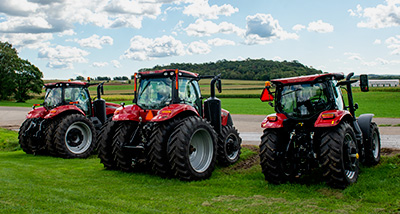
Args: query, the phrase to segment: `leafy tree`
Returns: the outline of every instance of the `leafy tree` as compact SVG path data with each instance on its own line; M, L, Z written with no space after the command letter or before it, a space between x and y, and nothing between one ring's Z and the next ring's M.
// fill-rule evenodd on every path
M8 99L12 96L19 102L23 102L31 98L30 93L34 93L39 94L43 85L42 79L43 75L41 71L35 66L31 64L28 60L24 60L18 57L17 51L13 48L11 44L7 42L4 43L0 41L0 100Z
M78 76L77 75L76 80L84 81L86 79L82 76Z

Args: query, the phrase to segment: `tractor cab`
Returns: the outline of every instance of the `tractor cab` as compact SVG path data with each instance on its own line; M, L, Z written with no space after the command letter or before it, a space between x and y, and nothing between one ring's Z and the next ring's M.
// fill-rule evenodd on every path
M142 72L135 76L135 84L139 79L139 85L137 93L135 85L135 99L134 102L140 107L145 110L159 110L171 104L187 104L194 107L199 113L202 112L202 106L200 88L198 82L198 74L180 70L181 71L173 70L164 70L160 71Z
M75 105L80 109L87 115L91 115L91 104L90 97L88 89L89 84L81 82L61 82L57 83L45 84L46 92L44 102L44 107L49 110L63 105Z

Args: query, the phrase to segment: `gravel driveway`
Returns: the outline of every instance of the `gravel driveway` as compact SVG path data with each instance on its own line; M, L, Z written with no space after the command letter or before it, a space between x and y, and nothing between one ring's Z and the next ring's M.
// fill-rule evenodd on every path
M260 125L262 120L266 117L263 115L232 115L234 123L237 129L238 129L243 140L243 144L252 145L259 145L260 141L260 137L263 131ZM381 142L383 148L400 148L400 126L398 126L400 123L400 118L374 118L374 120L378 125L382 125L379 128L381 136ZM18 130L23 121L24 121L27 114L31 109L26 107L0 107L0 127L16 130Z

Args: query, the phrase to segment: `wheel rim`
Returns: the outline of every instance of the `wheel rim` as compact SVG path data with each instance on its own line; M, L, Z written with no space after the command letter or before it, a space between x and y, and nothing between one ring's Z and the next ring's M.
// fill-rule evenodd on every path
M225 151L227 155L227 157L231 160L233 160L237 158L239 151L238 144L239 146L239 141L236 135L234 134L229 134L226 139L225 146Z
M372 147L374 158L377 159L379 155L379 153L380 145L379 147L380 142L379 137L377 133L378 132L374 132L372 138Z
M196 172L201 173L207 170L211 164L214 151L213 146L213 142L210 133L204 129L198 129L192 136L189 147L189 157L190 163L192 167Z
M82 122L75 122L67 129L65 137L65 142L67 147L69 151L75 154L80 154L85 152L90 146L92 142L92 133L90 127L86 124Z
M353 179L356 174L357 168L358 157L359 157L356 144L352 136L348 133L346 133L344 140L344 152L343 156L344 168L345 174L348 179Z

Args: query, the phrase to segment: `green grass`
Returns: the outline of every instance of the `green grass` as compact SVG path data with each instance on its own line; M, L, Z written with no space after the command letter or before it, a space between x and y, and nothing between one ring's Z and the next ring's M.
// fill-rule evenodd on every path
M362 169L358 182L344 190L331 189L319 180L317 176L309 180L305 179L298 183L275 185L268 184L264 179L260 167L257 163L249 169L217 168L209 180L194 182L185 182L174 179L164 179L149 173L125 173L118 171L105 171L97 158L83 159L64 159L51 157L27 155L21 151L15 152L0 152L0 213L166 213L272 213L282 212L299 213L332 212L339 213L374 213L378 212L391 213L400 212L400 157L383 157L382 163L375 167ZM255 155L248 149L244 149L245 156Z
M2 128L0 128L0 151L14 151L20 149L18 141L18 133L14 131L9 130Z

